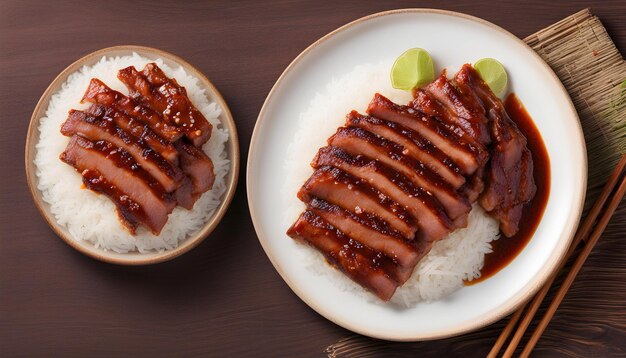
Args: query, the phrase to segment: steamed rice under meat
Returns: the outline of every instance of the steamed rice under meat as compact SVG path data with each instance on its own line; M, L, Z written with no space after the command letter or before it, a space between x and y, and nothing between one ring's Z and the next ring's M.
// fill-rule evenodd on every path
M46 116L40 119L40 140L36 147L35 164L37 168L38 186L58 223L66 227L74 239L87 241L102 249L123 253L134 251L144 252L168 250L177 247L180 242L199 230L215 211L226 189L225 179L229 168L225 144L228 139L228 133L220 123L221 110L216 103L210 101L197 79L186 73L182 67L173 68L165 64L160 60L154 61L134 54L130 56L110 58L103 57L99 62L92 66L85 66L70 76L59 92L53 95L46 112ZM169 219L159 236L155 236L144 228L138 228L136 237L129 233L119 222L114 205L110 200L89 190L81 189L82 179L73 168L58 159L70 139L59 132L60 127L67 117L68 112L71 108L85 110L90 104L80 104L80 100L92 77L98 78L115 90L126 93L126 89L116 76L119 69L131 66L141 68L149 62L155 62L168 76L176 79L180 85L185 87L192 102L213 126L213 132L209 141L203 145L202 149L213 161L216 178L213 188L202 195L191 211L178 207L170 214Z
M295 194L313 171L308 162L302 158L313 158L318 149L324 146L327 138L337 130L345 122L345 114L354 109L361 112L365 111L373 93L378 92L397 103L408 103L412 98L409 93L391 88L388 76L391 61L374 65L358 66L354 70L329 84L323 93L318 93L312 101L309 108L300 115L298 132L289 147L285 168L289 173L285 183L282 197L288 210L284 220L285 229L291 224L306 206L297 199ZM406 307L420 301L430 301L439 299L462 287L465 280L470 280L480 277L480 270L484 263L484 255L492 251L490 242L498 238L499 232L498 221L487 215L478 205L474 205L470 214L467 227L453 232L446 238L436 243L428 254L418 264L411 278L397 290L391 301ZM337 270L325 263L322 255L315 250L305 245L296 245L302 259L312 271L329 277L342 289L353 291L371 300L376 298Z

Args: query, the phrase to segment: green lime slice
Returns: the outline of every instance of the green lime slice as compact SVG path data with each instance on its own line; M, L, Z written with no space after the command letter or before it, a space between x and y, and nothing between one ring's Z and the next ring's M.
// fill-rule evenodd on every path
M391 78L392 87L398 89L410 91L417 86L422 86L434 80L434 67L432 59L428 52L420 48L413 48L406 51L396 59L392 67L390 76Z
M474 65L474 67L488 85L494 94L500 96L504 94L508 83L508 77L506 71L500 62L491 58L485 58L477 61Z

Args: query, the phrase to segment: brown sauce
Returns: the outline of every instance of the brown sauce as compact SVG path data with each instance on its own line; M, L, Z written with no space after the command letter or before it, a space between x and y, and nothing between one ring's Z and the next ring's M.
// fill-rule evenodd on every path
M492 276L511 262L523 249L530 240L539 224L543 215L549 196L551 182L550 163L547 151L542 138L532 119L515 94L510 94L505 101L506 111L527 139L527 145L532 154L534 170L534 177L537 188L536 194L532 201L526 205L523 211L519 233L509 238L502 236L492 243L493 252L485 256L484 266L481 271L481 278L465 283L469 285L480 282Z

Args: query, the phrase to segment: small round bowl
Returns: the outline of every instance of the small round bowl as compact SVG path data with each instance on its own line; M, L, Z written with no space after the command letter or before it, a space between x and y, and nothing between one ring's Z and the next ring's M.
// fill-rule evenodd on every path
M56 234L69 245L80 252L95 259L111 263L123 265L142 265L153 264L170 260L187 252L202 242L215 228L221 220L231 202L235 192L239 171L239 146L236 127L229 108L219 92L206 76L180 57L157 49L140 46L126 45L106 48L93 52L81 58L62 71L48 87L38 102L32 115L27 134L25 152L25 166L28 185L35 204L43 217ZM200 86L205 89L210 100L218 104L222 111L220 118L223 126L229 133L229 138L226 144L227 157L230 161L229 171L226 180L226 191L219 206L201 229L191 236L181 241L175 249L158 252L143 253L133 252L123 254L97 248L90 242L75 240L65 227L58 224L50 211L50 205L43 200L41 192L38 188L38 180L34 160L36 153L36 145L39 141L40 134L38 130L40 119L44 116L52 95L60 90L62 85L70 75L85 65L89 66L94 64L104 56L119 56L130 55L134 52L149 59L161 59L167 65L176 67L181 66L191 75L198 79Z

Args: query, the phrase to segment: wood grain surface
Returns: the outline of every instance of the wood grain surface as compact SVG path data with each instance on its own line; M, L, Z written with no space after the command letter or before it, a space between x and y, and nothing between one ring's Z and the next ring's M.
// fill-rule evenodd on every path
M27 356L223 356L317 357L332 354L339 356L439 356L482 357L488 352L505 322L459 337L438 341L402 344L379 341L355 335L322 318L297 298L277 274L261 248L249 218L245 188L245 164L232 206L214 233L197 248L172 262L146 267L124 267L100 263L82 255L58 239L37 212L26 185L23 163L25 133L31 113L42 92L61 70L80 57L99 48L123 44L147 45L178 54L206 74L216 85L229 104L238 127L244 165L252 130L262 103L276 79L293 58L315 40L347 22L378 11L410 7L443 8L478 16L497 24L523 38L587 6L602 21L620 51L626 54L626 4L622 1L572 1L564 2L532 1L446 1L370 1L261 2L151 1L1 1L0 9L0 169L0 357ZM626 356L626 205L622 204L534 352L537 357L572 356Z

